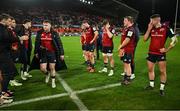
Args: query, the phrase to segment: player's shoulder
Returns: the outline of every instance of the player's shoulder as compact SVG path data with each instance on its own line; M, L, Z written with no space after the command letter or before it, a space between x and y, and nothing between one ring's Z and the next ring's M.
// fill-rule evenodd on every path
M136 29L132 26L130 27L128 27L127 31L131 31L134 32L135 30Z

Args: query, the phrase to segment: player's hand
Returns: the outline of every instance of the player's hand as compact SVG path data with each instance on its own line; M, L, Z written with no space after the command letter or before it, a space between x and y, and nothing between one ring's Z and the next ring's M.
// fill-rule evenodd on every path
M64 55L61 55L60 58L62 60L64 60Z
M15 46L12 46L12 50L17 51L19 49Z
M150 19L150 23L148 25L148 30L151 30L153 28L153 24L152 19Z
M165 53L169 51L165 48L161 48L160 51L161 53Z
M38 54L35 54L35 57L38 58L39 57Z
M118 48L118 51L122 50L121 49L121 44Z
M119 57L123 57L124 55L124 49L120 49L119 52Z
M28 40L30 38L26 35L25 35L21 37L20 40Z
M94 43L93 39L91 42L90 40L90 44Z

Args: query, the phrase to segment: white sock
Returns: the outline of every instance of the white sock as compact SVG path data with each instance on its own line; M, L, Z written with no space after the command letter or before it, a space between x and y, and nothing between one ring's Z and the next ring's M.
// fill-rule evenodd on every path
M154 81L150 81L150 86L153 87L154 87Z
M164 90L165 86L164 82L163 84L162 82L160 85L160 90Z

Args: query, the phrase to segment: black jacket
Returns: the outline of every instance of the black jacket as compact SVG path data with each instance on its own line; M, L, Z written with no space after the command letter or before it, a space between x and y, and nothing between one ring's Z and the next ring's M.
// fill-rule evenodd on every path
M65 54L64 53L63 45L59 36L58 33L52 30L51 32L53 39L52 37L53 41L53 44L56 50L56 62L57 60L56 65L56 71L63 70L63 69L67 69L67 67L64 60L62 60L61 61L60 56ZM40 56L41 54L42 53L40 48L41 44L41 35L44 31L42 28L41 30L37 32L36 40L35 41L35 45L34 54L38 54L38 55L40 58L39 54ZM30 66L30 71L34 69L38 69L41 67L39 67L40 65L39 60L38 58L34 56L32 62Z
M28 51L25 50L25 45L23 44L19 44L20 48L19 61L19 62L25 64L23 63L28 63L26 64L30 65L31 59L32 44L31 34L31 30L29 29L24 29L26 28L22 25L17 25L15 29L14 30L16 34L18 37L22 37L22 36L26 35L26 30L29 34L28 37L29 35L28 44Z
M53 41L53 44L56 50L56 52L60 57L60 55L64 55L64 52L63 45L60 38L58 33L55 31L51 30L51 32L53 39L52 37ZM38 54L40 51L41 39L41 35L44 31L42 28L41 30L37 32L37 34L35 42L35 47L34 54Z
M22 25L17 25L14 30L15 31L17 36L21 37L25 35L26 35L25 32L27 30L28 32L29 30L29 40L28 38L29 45L28 43L29 46L28 47L29 49L27 50L31 51L32 49L32 42L31 35L31 31L29 28L28 30L26 29L24 29L26 28Z
M2 70L3 74L12 73L16 73L16 68L12 59L10 55L11 50L11 46L13 42L18 42L19 40L19 38L17 37L13 37L9 31L8 31L7 27L1 24L0 25L0 70Z

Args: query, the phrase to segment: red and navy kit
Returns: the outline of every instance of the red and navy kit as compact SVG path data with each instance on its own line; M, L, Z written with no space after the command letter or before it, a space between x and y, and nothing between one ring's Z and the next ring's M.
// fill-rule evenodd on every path
M121 39L121 45L126 38L130 38L130 42L123 48L126 54L127 53L134 53L135 43L135 31L133 26L123 29Z
M90 44L90 43L94 38L94 32L97 30L94 28L90 27L86 29L85 34L86 37L85 42L86 44Z
M45 49L49 52L55 52L55 48L54 48L52 40L54 40L52 38L52 34L50 33L43 32L41 35L41 46L45 48L47 48Z
M113 47L113 38L110 38L107 33L107 31L104 27L102 37L102 43L103 47Z
M86 51L94 52L95 47L95 43L90 43L94 38L94 32L97 31L95 27L91 28L93 27L90 27L86 29L85 34L86 38L85 36L85 42L86 46L85 44L86 48L85 47Z
M41 56L40 63L56 63L56 56L55 51L56 51L54 46L53 43L52 34L50 32L46 33L47 32L42 32L41 36L40 40L41 38L41 45L42 51Z
M160 50L160 49L165 48L165 44L168 37L170 37L170 38L174 36L174 34L172 30L173 29L171 29L167 26L166 25L162 25L162 26L157 28L153 27L152 31L151 29L150 37L151 39L149 49L149 54L148 52L149 56L146 58L150 61L155 63L157 61L164 61L166 60L166 56L165 53L161 53Z
M102 35L102 44L103 48L102 46L102 52L106 54L107 53L112 53L113 51L113 37L111 38L108 36L107 31L104 27ZM112 30L111 33L114 34L114 30Z
M136 43L135 42L135 30L133 26L127 28L125 28L122 30L121 39L121 45L125 39L128 38L130 39L130 41L123 49L125 54L124 55L121 59L122 61L123 59L123 62L127 63L131 63L134 57L134 52Z

